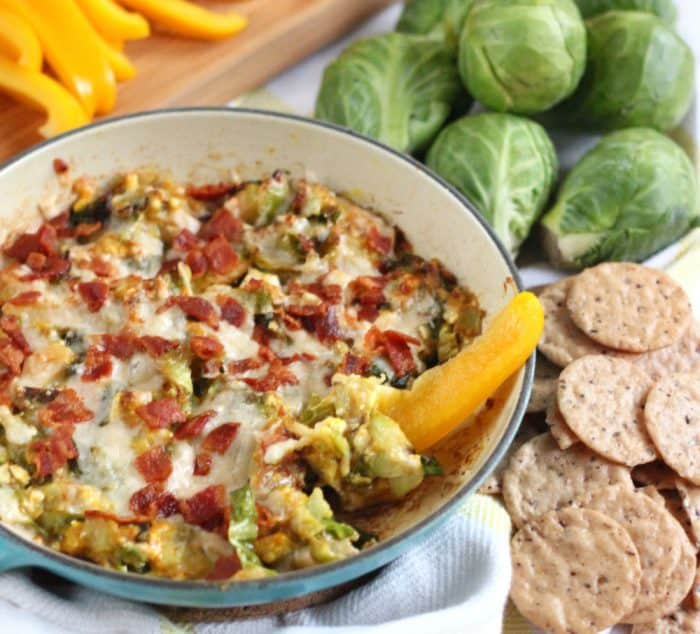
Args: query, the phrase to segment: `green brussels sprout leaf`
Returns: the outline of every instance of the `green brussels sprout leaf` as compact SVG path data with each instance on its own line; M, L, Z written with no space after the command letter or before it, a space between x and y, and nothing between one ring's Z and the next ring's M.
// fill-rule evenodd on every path
M428 153L427 164L468 198L494 229L509 251L515 255L546 205L557 176L558 165L555 150L545 130L535 122L509 114L487 113L462 118L451 124L442 131Z

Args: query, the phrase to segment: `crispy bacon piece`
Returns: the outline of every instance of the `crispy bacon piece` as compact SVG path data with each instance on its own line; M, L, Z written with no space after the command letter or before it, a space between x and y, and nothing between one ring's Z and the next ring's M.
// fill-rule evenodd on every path
M149 518L160 517L168 517L179 513L179 503L173 494L162 489L162 485L158 484L149 484L134 493L131 497L129 503L129 507L133 513L139 516L144 516Z
M25 233L18 236L12 244L4 249L4 253L8 256L22 262L27 262L27 260L32 253L37 253L47 257L54 256L58 253L57 232L56 228L49 223L45 223L34 233Z
M21 331L18 318L14 315L2 315L0 318L0 328L9 338L17 348L18 348L26 355L31 354L31 348L26 339Z
M343 291L341 286L336 284L324 284L320 282L313 282L303 286L304 289L316 295L323 300L329 303L336 304L342 299Z
M217 302L220 308L221 314L221 318L225 321L238 328L239 328L243 325L245 318L245 310L238 301L231 297L220 295L217 298Z
M224 352L224 348L220 341L217 338L208 336L194 336L190 338L190 346L194 354L201 359L205 361L223 356Z
M368 248L382 255L387 255L391 250L393 243L393 239L389 236L382 235L376 226L377 225L372 225L367 233L366 242Z
M143 523L148 522L150 518L145 515L122 516L106 511L90 509L92 510L86 510L84 514L87 519L103 519L115 522L119 524L126 524Z
M170 456L163 446L157 446L139 455L135 460L135 466L146 482L150 483L166 481L172 472L173 468Z
M91 281L89 282L83 282L78 285L78 292L86 304L90 312L96 312L100 310L105 303L109 292L109 287L105 282L99 281Z
M217 184L207 184L199 186L190 185L186 189L186 195L196 200L204 202L214 201L227 195L233 193L238 189L238 184L221 182Z
M360 276L352 281L349 286L353 303L359 304L358 317L366 321L374 322L379 314L379 307L386 302L383 290L386 283L385 279L380 277L366 276Z
M104 334L100 336L100 342L105 352L123 361L127 360L137 352L138 348L138 338L133 334L127 331L124 331L116 335L108 334Z
M174 239L172 245L174 249L183 252L187 252L202 245L200 239L188 229L184 228L180 232Z
M231 272L235 267L238 262L238 256L226 238L219 236L209 242L204 248L203 252L208 264L209 269L216 274L220 275L224 275Z
M217 237L222 237L229 241L235 242L239 240L243 233L243 223L240 218L234 216L230 211L225 208L219 208L213 215L200 229L198 233L199 237L205 240L210 240Z
M39 279L48 279L54 282L64 275L69 271L71 264L69 260L56 255L46 256L40 253L31 253L27 259L26 263L32 270L32 272L21 277L20 281L33 281Z
M303 352L305 353L295 353L291 355L284 357L278 357L280 362L281 362L285 365L289 365L293 363L302 361L305 362L310 362L315 360L318 358L314 355L309 353Z
M1 373L0 374L0 405L4 405L11 407L13 401L10 390L14 376L10 371L6 371Z
M171 340L158 336L146 336L148 335L139 337L138 342L138 346L150 356L153 358L159 358L165 354L177 348L179 344L177 341Z
M69 165L63 159L59 158L54 158L52 162L53 169L56 174L62 174L69 170Z
M94 272L98 277L109 277L115 275L116 272L114 266L109 262L98 256L93 256L86 268Z
M38 419L41 424L46 427L64 426L68 425L72 426L79 423L90 421L95 414L85 406L81 398L75 390L68 388L58 392L56 396L46 405L42 408L38 410Z
M76 238L83 238L88 237L101 230L103 226L102 221L95 221L90 223L86 222L81 223L76 226L73 231Z
M6 366L8 372L12 375L21 375L23 364L26 355L8 338L0 339L0 363Z
M230 514L230 508L227 501L226 491L223 484L209 486L188 499L182 501L180 505L182 514L186 522L200 527L205 530L213 532L225 537L228 529Z
M270 341L273 335L272 331L268 328L266 324L262 323L256 323L253 329L252 339L261 346L267 347L270 343Z
M199 249L193 249L186 254L184 262L190 268L193 278L198 278L202 276L207 272L208 264L205 254Z
M263 364L261 360L254 358L247 358L240 360L236 360L229 362L228 369L231 374L240 374L251 370L260 368Z
M239 571L242 569L242 565L237 554L235 552L226 556L220 556L217 560L207 576L206 579L210 581L223 581L229 579Z
M273 391L284 385L297 385L299 381L295 374L289 370L281 360L275 359L269 365L266 375L260 378L249 378L245 377L241 379L254 390L260 392Z
M90 345L87 350L84 371L80 379L85 382L91 382L111 376L113 368L113 363L109 353L101 349L95 345Z
M178 306L186 316L195 320L208 324L214 328L218 328L218 316L214 307L211 303L201 297L189 296L175 296L169 298L156 312L163 312L173 306Z
M366 348L373 353L380 353L387 357L394 370L398 376L403 376L410 373L415 372L416 368L415 362L409 346L409 344L419 345L421 341L399 332L391 330L381 331L374 326L368 330L365 336L364 343Z
M302 324L307 331L314 333L321 343L328 345L342 338L342 333L337 318L337 307L332 305L327 308L324 314L307 317L302 318Z
M174 434L175 438L180 440L197 436L202 430L208 421L216 415L216 410L208 410L190 418L185 422L178 426Z
M195 459L193 471L193 475L198 476L205 476L209 474L211 469L212 461L212 457L210 453L204 452L200 452L196 455Z
M301 318L305 317L322 316L327 312L328 307L323 303L319 303L317 304L307 304L295 305L293 304L285 307L285 312L295 317Z
M237 435L241 423L231 422L220 425L207 434L202 443L201 448L205 451L215 452L222 455L226 452Z
M41 293L38 291L26 291L15 295L5 303L17 306L26 306L35 304L41 296Z
M337 371L343 374L349 375L354 374L365 376L368 374L371 364L371 363L367 358L348 352L347 352L343 358L339 366Z
M29 451L38 477L43 478L53 474L70 460L79 456L72 439L74 428L71 424L59 426L49 437L32 441L29 446Z
M65 211L47 221L47 224L53 227L56 231L58 238L72 237L74 232L72 227L70 225L70 215L68 211Z
M145 422L147 426L153 429L163 428L176 423L181 423L186 420L186 416L174 398L168 397L156 400L136 408L136 414Z

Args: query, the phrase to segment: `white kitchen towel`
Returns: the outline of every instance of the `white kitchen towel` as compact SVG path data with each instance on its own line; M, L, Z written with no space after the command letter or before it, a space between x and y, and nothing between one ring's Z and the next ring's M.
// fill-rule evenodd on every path
M499 503L488 497L476 495L464 504L450 520L419 545L384 569L367 583L333 602L286 615L231 622L188 623L171 621L155 607L132 603L102 594L43 573L20 571L0 575L0 631L26 634L56 632L167 634L191 633L202 634L266 634L274 632L302 634L368 634L376 632L387 634L433 633L438 634L497 634L501 632L504 606L510 582L509 540L511 527L509 517Z

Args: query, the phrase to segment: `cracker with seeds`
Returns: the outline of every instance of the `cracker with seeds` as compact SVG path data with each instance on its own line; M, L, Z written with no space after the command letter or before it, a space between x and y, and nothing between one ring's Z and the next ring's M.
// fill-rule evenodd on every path
M579 634L596 633L619 622L632 608L639 590L642 572L638 552L630 535L620 524L598 511L582 508L567 508L557 511L551 511L527 524L514 536L511 545L513 560L513 578L511 588L511 597L521 613L539 627L556 634L574 632Z
M700 434L700 375L692 374L676 374L659 380L652 388L648 396L645 408L645 418L647 429L662 459L682 477L696 485L700 485L700 452L697 445Z
M689 607L679 607L674 612L651 623L635 625L632 630L631 634L695 634L700 632L700 611Z
M644 423L644 403L652 381L638 368L622 360L600 355L591 355L576 360L563 370L559 379L557 398L559 408L566 422L576 436L589 447L608 459L631 467L653 461L658 455Z
M572 321L589 337L603 346L630 352L644 352L670 346L679 340L688 329L691 323L692 309L687 295L681 286L667 275L659 271L635 263L611 262L598 265L584 271L575 278L567 295L566 304Z
M513 455L503 476L502 492L507 509L516 527L546 512L569 504L588 490L613 484L621 484L633 488L628 468L613 463L593 453L580 442L565 451L561 450L548 432L529 440Z
M571 429L566 422L563 417L555 401L548 409L545 420L550 427L550 432L560 449L565 450L580 442L580 440Z
M613 351L607 353L623 359L635 365L649 375L654 381L669 375L679 373L700 373L700 323L694 320L686 332L675 344L659 349L644 353L628 353Z
M575 325L570 316L566 304L567 296L572 283L575 278L566 278L550 285L538 296L545 313L544 329L538 345L538 351L557 366L564 367L576 359L589 354L597 354L605 352L605 348L591 339Z
M664 615L677 604L667 605L675 570L681 558L681 549L686 537L682 529L666 509L663 502L659 503L643 493L618 485L589 491L576 502L580 506L598 511L613 519L628 531L638 551L642 573L639 593L631 610L620 621L627 623L641 623L651 621Z

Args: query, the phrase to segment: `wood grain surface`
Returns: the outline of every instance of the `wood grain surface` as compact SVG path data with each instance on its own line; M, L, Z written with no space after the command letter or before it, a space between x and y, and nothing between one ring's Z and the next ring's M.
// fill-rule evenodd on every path
M201 3L215 10L237 10L249 17L249 26L237 36L220 42L194 41L158 33L144 40L129 42L125 50L139 70L136 78L119 86L117 108L111 116L163 107L195 105L221 105L244 92L261 85L275 75L346 33L354 26L380 9L391 4L393 0L248 0L239 3L212 1ZM36 130L43 116L0 95L0 162L41 140Z

